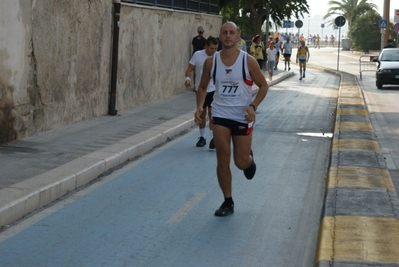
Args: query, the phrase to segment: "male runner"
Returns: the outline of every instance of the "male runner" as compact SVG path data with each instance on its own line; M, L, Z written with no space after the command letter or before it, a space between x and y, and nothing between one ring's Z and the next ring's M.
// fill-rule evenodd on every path
M300 77L299 80L302 80L302 78L305 78L306 64L308 62L310 55L309 50L307 46L305 46L305 41L300 41L300 46L298 49L296 58L296 62L297 64L299 60L300 73Z
M244 172L245 177L250 180L254 177L256 170L256 166L251 148L253 126L256 116L255 114L257 107L265 97L268 90L268 86L266 81L255 58L243 51L237 49L236 44L240 38L240 31L236 24L232 22L228 22L223 24L220 31L219 38L222 44L222 50L214 54L213 56L206 59L202 76L197 93L197 110L195 113L195 123L199 125L202 121L201 115L203 111L203 106L206 96L206 89L212 78L216 88L212 105L212 119L217 161L217 173L218 181L224 197L224 201L220 208L215 211L215 216L225 216L234 213L234 203L232 197L232 176L230 168L231 146L231 140L233 144L233 154L235 165ZM252 100L252 89L253 81L260 88L254 100Z
M195 52L190 60L186 71L185 86L191 86L191 74L194 69L196 74L195 80L195 84L199 85L202 74L203 66L205 61L208 57L213 55L216 51L218 46L218 42L217 38L210 36L206 41L204 48L205 49ZM205 101L203 107L203 112L201 115L202 122L199 124L200 136L196 144L197 147L202 147L206 145L205 131L206 123L206 114L208 113L209 120L211 119L211 115L212 111L211 106L215 89L215 86L211 80L207 87L207 92ZM211 140L209 144L209 148L214 149L215 147L213 137L212 125L209 121L210 136Z

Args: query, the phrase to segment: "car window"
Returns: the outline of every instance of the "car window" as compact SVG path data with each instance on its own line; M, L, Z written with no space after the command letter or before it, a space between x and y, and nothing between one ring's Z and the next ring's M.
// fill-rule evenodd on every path
M380 61L399 61L399 50L395 49L391 50L392 49L388 50L383 50Z

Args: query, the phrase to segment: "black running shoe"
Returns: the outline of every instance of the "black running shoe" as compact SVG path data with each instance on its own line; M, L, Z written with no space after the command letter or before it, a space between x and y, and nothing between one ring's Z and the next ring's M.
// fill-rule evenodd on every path
M248 180L251 180L254 176L256 172L256 165L254 161L253 152L251 149L250 155L252 156L253 162L251 166L243 171L245 176Z
M209 149L215 149L214 138L212 138L209 144Z
M303 78L305 78L305 73L303 73Z
M214 215L220 217L228 216L229 215L233 213L234 213L234 204L228 205L227 206L224 202L220 207L220 208L216 210Z
M202 147L206 145L206 139L203 137L199 137L198 142L196 144L197 147Z

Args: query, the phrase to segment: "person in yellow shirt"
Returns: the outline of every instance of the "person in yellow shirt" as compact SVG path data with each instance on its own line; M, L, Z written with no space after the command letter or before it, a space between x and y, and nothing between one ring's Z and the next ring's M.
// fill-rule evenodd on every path
M244 39L240 38L240 39L236 44L237 48L243 51L247 52L247 50L246 41Z
M263 50L265 50L264 44L261 41L261 36L258 34L252 38L252 44L250 50L251 54L257 61L261 69L262 69L262 66L263 62L265 59L263 55Z
M302 80L302 78L305 78L306 64L308 62L310 55L308 47L305 45L305 41L303 40L301 41L300 42L300 46L298 49L296 59L296 63L300 62L299 63L300 71L300 76L299 80Z

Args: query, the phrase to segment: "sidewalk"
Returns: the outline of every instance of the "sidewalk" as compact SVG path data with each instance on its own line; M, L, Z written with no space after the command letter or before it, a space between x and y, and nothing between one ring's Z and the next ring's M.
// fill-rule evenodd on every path
M195 126L193 119L195 107L195 93L191 91L165 100L161 100L129 110L120 112L117 116L104 116L73 124L59 129L46 132L0 146L0 227L5 226L39 208L92 181L105 172L127 161L146 153L156 147L189 130ZM291 72L285 72L280 70L275 72L272 83L268 81L269 87L295 74ZM254 95L258 88L254 85L253 89Z

